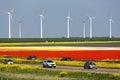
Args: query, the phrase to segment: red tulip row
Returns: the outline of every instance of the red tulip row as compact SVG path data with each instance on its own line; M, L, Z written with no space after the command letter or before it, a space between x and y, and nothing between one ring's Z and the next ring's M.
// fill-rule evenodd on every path
M81 51L0 51L0 55L3 56L3 55L12 56L22 57L26 57L30 55L32 55L36 56L40 58L58 58L67 57L71 57L72 59L79 60L102 60L106 59L115 60L120 60L120 50L85 50Z

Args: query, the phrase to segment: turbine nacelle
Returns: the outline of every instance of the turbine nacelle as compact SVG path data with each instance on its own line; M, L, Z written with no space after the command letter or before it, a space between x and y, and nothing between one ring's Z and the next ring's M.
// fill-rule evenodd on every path
M67 19L70 19L70 16L67 16Z
M69 16L65 17L68 19L66 20L71 20L73 19Z
M11 13L9 12L6 13L9 15L11 15Z
M14 8L9 11L4 13L7 13L8 15L12 15L10 14L13 13L15 9Z
M109 20L110 22L114 23L113 18L112 20L112 15Z
M85 15L90 19L95 19L96 17L97 16L93 16Z
M38 16L43 17L43 15L41 14Z
M95 19L97 17L94 17L90 16L89 19Z
M42 19L44 19L44 16L41 14L38 16Z

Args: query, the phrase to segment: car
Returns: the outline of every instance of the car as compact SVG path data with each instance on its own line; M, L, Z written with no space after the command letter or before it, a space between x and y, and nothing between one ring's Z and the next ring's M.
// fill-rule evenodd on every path
M14 64L13 60L9 59L6 59L6 61L5 59L3 63L6 64Z
M46 68L56 68L56 63L54 61L50 60L44 60L43 63L43 67Z
M36 56L31 56L33 55L29 56L26 58L29 60L35 60L36 58Z
M71 61L73 60L69 57L64 57L60 60L63 61Z
M87 61L84 65L84 69L97 69L97 67L95 63L91 61Z

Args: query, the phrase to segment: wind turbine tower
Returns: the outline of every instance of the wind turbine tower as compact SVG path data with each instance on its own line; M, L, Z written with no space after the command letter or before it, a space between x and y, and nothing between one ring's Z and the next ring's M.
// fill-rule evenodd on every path
M41 31L40 38L43 38L43 15L41 13L40 18L40 29Z
M83 20L82 19L83 25L83 38L86 38L86 24L87 18Z
M9 12L7 12L8 16L9 26L9 38L11 38L11 26L12 14L11 13L15 10L13 9Z
M93 19L95 19L95 17L89 16L88 15L90 22L90 38L94 37L93 36L92 30L93 26Z
M71 37L70 36L70 29L69 31L70 27L70 16L68 14L67 19L67 38Z
M83 38L86 38L86 21L83 21Z
M9 21L9 38L11 38L11 14L12 13L8 12L8 15L9 19L8 17Z
M19 38L22 38L22 23L23 22L19 21Z
M112 24L113 22L112 15L109 20L109 38L112 38Z

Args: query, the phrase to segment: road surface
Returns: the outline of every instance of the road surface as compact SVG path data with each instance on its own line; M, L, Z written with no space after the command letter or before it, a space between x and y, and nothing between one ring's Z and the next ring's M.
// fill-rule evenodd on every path
M46 69L57 70L62 70L75 71L76 70L77 71L84 72L88 72L99 73L112 74L116 73L120 74L120 69L112 69L104 68L90 69L84 69L83 67L79 67L67 66L58 66L55 68L48 68ZM42 65L38 65L34 64L36 65L33 64L32 66L38 66L42 67ZM26 64L25 63L25 65L26 65Z

